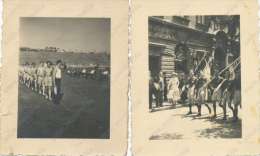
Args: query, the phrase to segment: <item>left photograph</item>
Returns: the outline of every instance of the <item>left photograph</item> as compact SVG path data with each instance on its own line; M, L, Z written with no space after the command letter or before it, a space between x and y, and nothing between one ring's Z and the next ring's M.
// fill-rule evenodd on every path
M110 41L111 35L110 22L110 18L76 18L20 17L19 37L20 41L19 64L18 108L17 138L67 138L110 139Z

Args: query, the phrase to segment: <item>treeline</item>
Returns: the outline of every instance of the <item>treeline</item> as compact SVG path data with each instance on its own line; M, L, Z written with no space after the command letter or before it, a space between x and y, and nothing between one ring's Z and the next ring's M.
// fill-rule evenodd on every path
M64 52L77 53L83 53L94 54L98 52L94 51L91 51L89 52L77 50L67 50L56 47L48 46L44 47L46 48L36 48L24 47L20 47L20 51L36 52L62 52L60 53ZM97 53L103 53L109 55L107 52L103 51Z
M68 52L64 53L46 52L40 52L24 51L20 51L20 55L19 60L20 64L23 64L27 62L33 62L37 63L41 61L47 61L56 62L56 60L61 60L68 65L73 65L78 64L85 65L98 64L101 66L110 66L110 55L103 53L96 53L92 54L88 53L74 53Z

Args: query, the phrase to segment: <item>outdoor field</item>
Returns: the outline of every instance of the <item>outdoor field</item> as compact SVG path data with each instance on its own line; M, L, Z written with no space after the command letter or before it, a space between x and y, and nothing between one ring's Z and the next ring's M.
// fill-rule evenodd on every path
M43 52L39 52L25 51L21 50L20 52L20 56L19 61L20 59L20 65L27 63L25 62L30 62L30 64L33 60L35 63L39 63L41 61L50 61L54 63L55 62L58 60L61 60L68 65L73 64L89 65L90 64L97 64L104 66L109 66L110 64L110 54L108 53L81 53L73 52L75 53L69 52L65 52L61 53L55 52L49 52L45 51Z
M55 106L51 101L47 100L42 96L21 84L19 84L18 123L18 128L17 137L20 138L88 138L107 139L109 138L110 120L110 91L109 80L95 80L78 77L71 77L64 72L62 82L62 90L64 94L60 104Z

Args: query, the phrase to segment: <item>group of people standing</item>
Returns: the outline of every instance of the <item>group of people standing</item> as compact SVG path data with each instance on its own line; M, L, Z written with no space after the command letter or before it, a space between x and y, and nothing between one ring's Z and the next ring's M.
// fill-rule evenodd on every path
M167 82L166 75L164 72L160 72L160 74L155 76L152 76L150 72L149 89L149 109L151 109L152 111L153 107L152 104L155 98L155 101L156 107L161 107L163 106L163 102L168 100L172 105L174 107L176 107L177 101L180 99L179 84L178 74L174 72L172 73L171 77Z
M27 62L21 66L20 65L19 74L19 81L27 87L38 93L38 94L43 95L46 99L54 102L54 104L59 104L63 94L61 91L62 70L62 61L58 60L55 65L50 61L42 61L37 65L33 62L34 63L29 63Z
M193 105L197 107L197 116L201 116L202 105L208 109L210 115L213 108L213 113L212 117L215 118L217 117L217 104L221 107L223 111L223 119L226 120L227 118L227 107L232 110L233 115L233 119L236 121L238 118L238 107L241 106L241 91L240 72L238 67L240 62L239 57L238 59L224 68L220 70L215 70L211 75L210 71L212 71L213 67L209 65L208 59L203 60L204 64L204 68L195 69L191 69L184 77L180 78L180 75L175 72L172 73L170 77L166 78L166 74L161 71L158 75L152 76L150 73L149 90L149 110L154 111L153 102L155 102L157 108L163 106L163 102L168 101L174 109L177 103L187 104L189 109L187 115L193 114L192 109Z

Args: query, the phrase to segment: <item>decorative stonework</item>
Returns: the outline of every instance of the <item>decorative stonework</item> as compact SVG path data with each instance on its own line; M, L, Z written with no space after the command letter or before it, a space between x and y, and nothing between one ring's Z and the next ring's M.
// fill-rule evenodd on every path
M152 23L149 27L149 37L158 38L169 40L177 41L176 40L176 34L173 30L168 27L163 27L159 25L152 25Z

